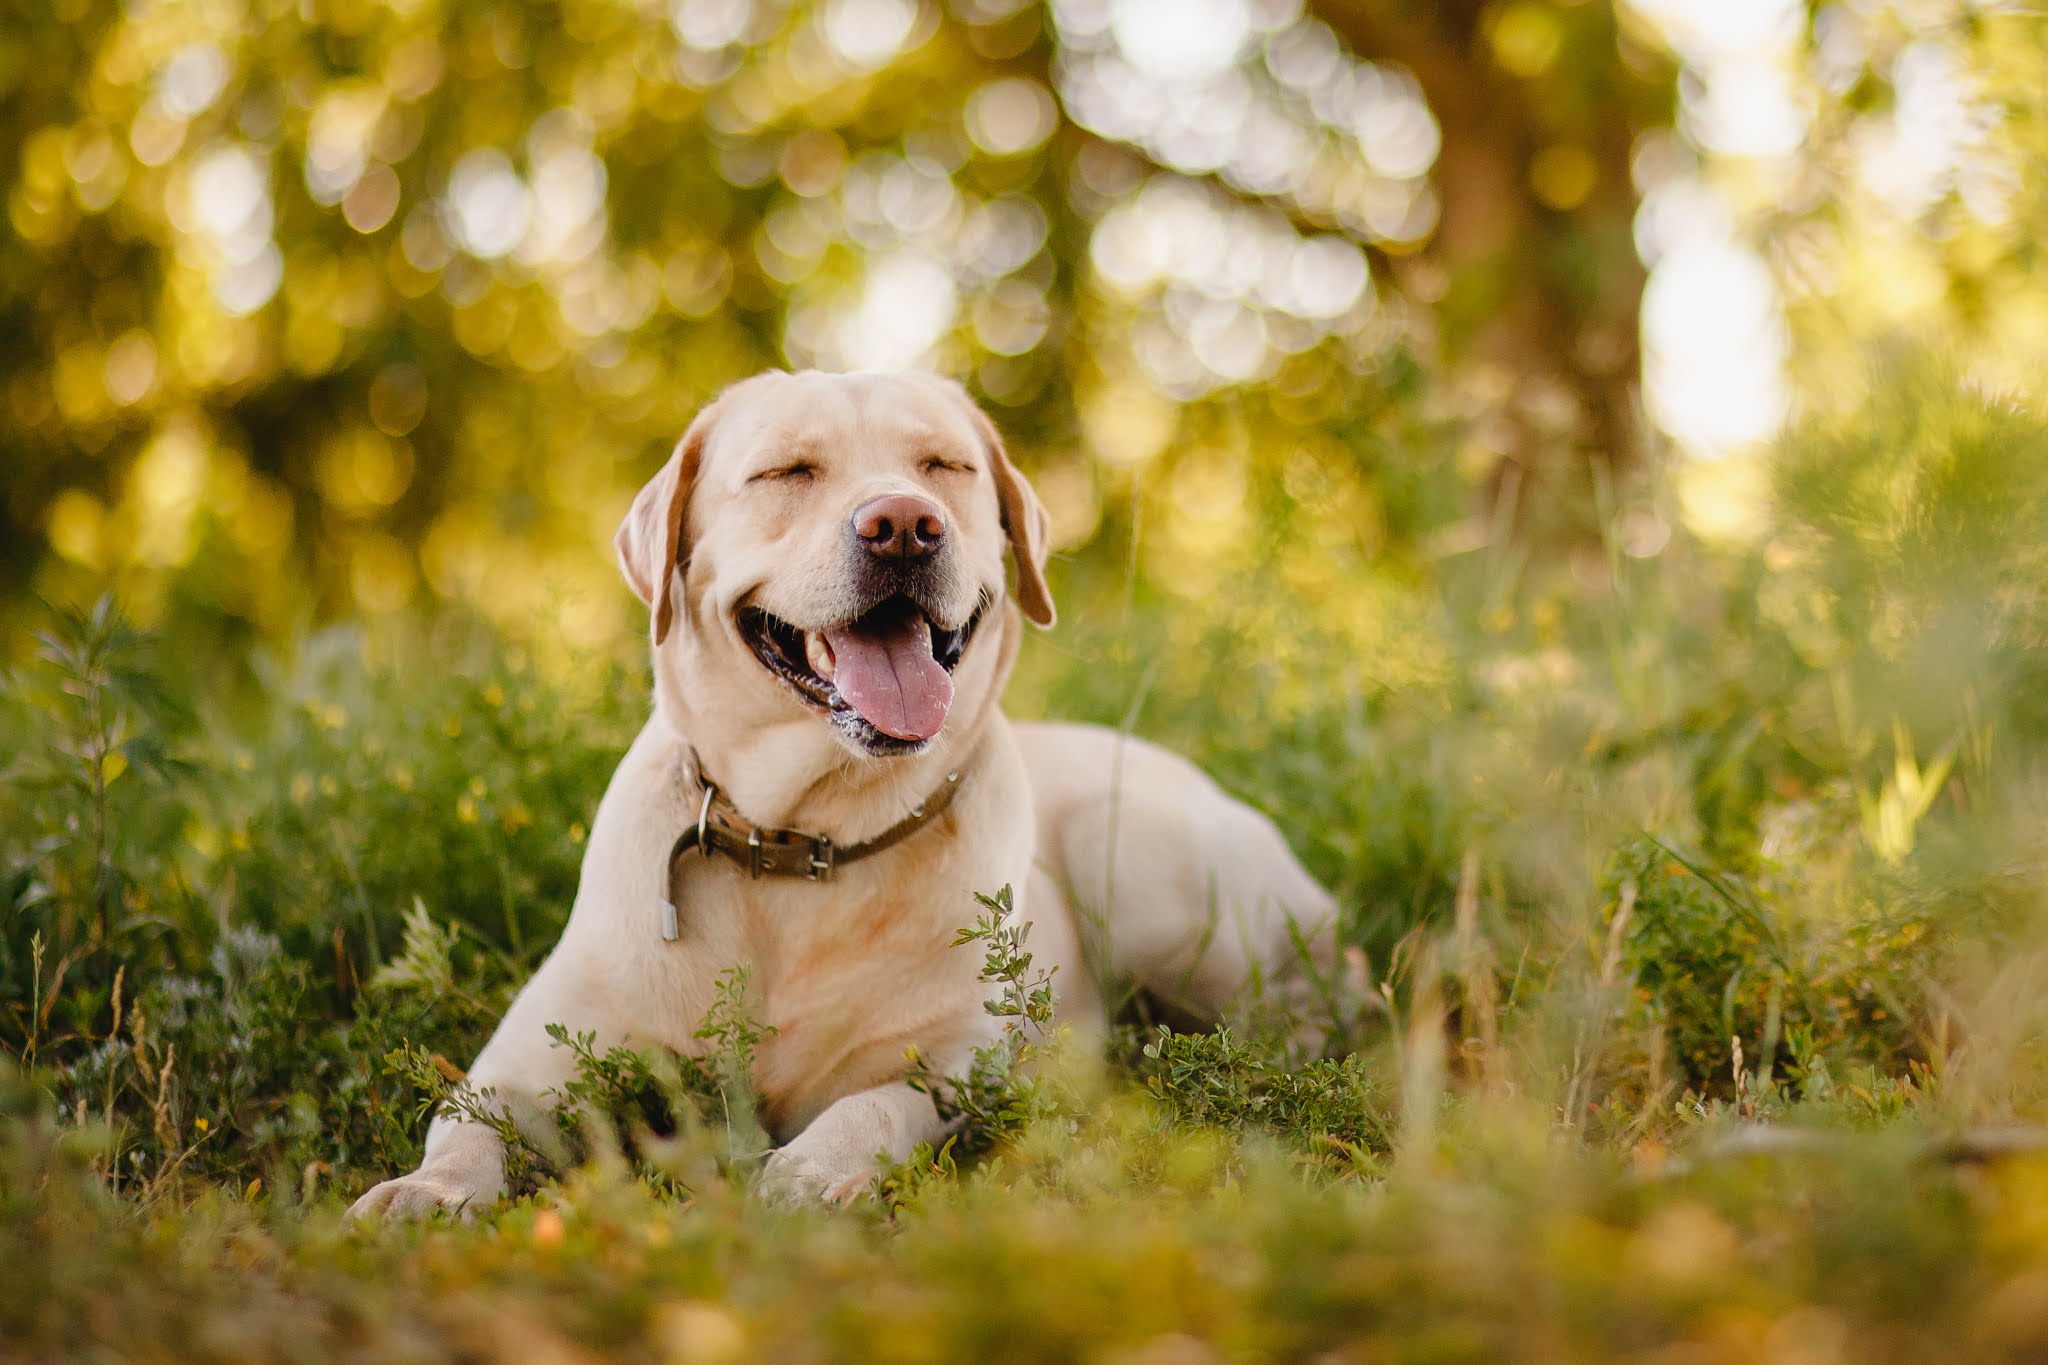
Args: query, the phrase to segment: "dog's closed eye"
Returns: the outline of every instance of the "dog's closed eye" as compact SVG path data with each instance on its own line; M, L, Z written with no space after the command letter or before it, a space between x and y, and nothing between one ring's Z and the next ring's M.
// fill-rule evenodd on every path
M958 473L971 475L977 472L973 465L937 456L931 456L923 460L921 467L927 474L948 473Z
M748 483L770 482L808 481L816 476L819 471L817 465L808 461L798 461L793 463L761 471L750 476Z

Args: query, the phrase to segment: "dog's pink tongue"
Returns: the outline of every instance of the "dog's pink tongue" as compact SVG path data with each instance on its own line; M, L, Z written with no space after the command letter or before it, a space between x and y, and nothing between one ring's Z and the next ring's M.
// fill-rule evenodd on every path
M919 614L911 612L897 617L824 632L834 654L833 680L842 697L879 730L901 740L926 740L937 733L946 719L953 694L951 678L932 655L929 623Z

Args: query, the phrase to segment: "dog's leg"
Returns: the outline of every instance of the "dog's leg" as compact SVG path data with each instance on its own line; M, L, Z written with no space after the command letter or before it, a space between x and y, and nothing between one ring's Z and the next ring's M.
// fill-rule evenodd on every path
M861 1194L879 1170L878 1156L896 1162L908 1157L919 1143L937 1141L945 1132L931 1097L903 1082L892 1082L848 1095L831 1104L796 1137L771 1155L761 1176L761 1188L767 1197L789 1204L824 1203L845 1204Z
M565 1083L573 1073L574 1057L568 1048L556 1046L546 1032L548 1024L563 1023L573 1032L597 1030L600 1050L620 1040L619 1032L609 1021L586 1017L601 995L580 983L577 962L557 950L524 987L466 1078L469 1090L493 1092L483 1106L489 1112L507 1114L521 1133L551 1144L558 1140L545 1093ZM490 1125L444 1113L431 1123L420 1168L409 1175L382 1182L360 1197L347 1213L352 1222L374 1214L406 1218L445 1208L467 1217L497 1201L506 1191L506 1157L500 1133Z

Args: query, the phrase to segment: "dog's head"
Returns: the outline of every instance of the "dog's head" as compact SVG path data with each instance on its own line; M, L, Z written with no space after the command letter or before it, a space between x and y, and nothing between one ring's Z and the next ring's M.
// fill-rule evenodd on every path
M1047 516L1028 484L1011 464L994 426L955 383L925 374L806 374L763 374L731 387L699 414L663 469L641 491L615 537L624 576L651 611L658 679L668 676L697 719L753 727L801 718L824 726L854 753L872 756L917 753L933 743L955 711L976 716L999 685L1006 549L1016 562L1016 602L1031 622L1049 627L1055 616L1044 578Z

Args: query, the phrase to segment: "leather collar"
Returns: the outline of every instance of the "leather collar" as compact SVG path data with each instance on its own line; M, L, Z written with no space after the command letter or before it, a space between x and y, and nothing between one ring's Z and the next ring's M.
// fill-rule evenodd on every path
M692 851L725 857L747 871L750 878L775 877L829 882L837 868L873 856L906 840L942 814L951 804L966 770L964 765L948 771L941 783L900 822L867 841L842 846L823 835L796 830L755 826L740 813L691 753L691 764L702 790L698 819L678 836L670 851L667 868L667 897L661 911L662 938L672 942L680 937L678 881L684 857Z

